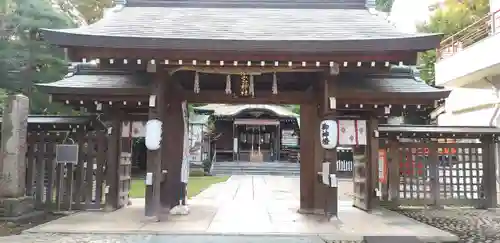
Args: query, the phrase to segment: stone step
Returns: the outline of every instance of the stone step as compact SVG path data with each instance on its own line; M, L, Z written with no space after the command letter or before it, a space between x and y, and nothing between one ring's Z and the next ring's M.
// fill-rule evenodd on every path
M290 167L246 167L228 166L214 166L214 169L234 169L253 170L300 170L300 168L298 167L294 168Z
M299 164L289 165L282 165L264 164L261 165L257 164L221 164L215 163L214 166L223 167L257 167L276 168L299 168L300 166Z
M219 165L223 166L228 165L249 166L271 166L269 167L275 166L280 167L284 166L288 166L292 167L299 166L299 163L281 162L215 162L215 165Z
M300 172L291 172L273 171L213 171L212 174L217 176L218 175L273 175L292 176L299 176L300 174Z
M222 168L237 169L241 168L242 169L284 169L289 170L300 169L300 167L275 167L257 166L220 166L214 165L214 168Z
M247 168L237 167L214 167L213 170L221 169L228 170L246 170L250 171L255 170L261 170L278 171L300 171L300 168L274 168L256 167Z
M275 175L296 176L300 175L300 165L295 163L283 162L216 162L213 167L212 174L217 175Z

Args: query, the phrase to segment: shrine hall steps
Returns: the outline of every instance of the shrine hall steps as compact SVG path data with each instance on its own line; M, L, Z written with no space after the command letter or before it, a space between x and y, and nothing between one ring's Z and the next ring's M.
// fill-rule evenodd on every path
M300 176L300 167L299 163L283 162L215 162L212 172L213 175L272 175L295 176Z

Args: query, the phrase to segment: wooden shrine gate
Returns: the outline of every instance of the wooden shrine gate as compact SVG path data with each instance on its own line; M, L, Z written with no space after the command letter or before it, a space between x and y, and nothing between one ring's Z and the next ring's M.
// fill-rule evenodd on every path
M424 126L396 126L384 125L379 128L381 138L380 147L381 154L386 154L385 159L381 157L379 163L379 187L382 192L380 199L382 203L392 207L407 206L460 206L480 208L496 207L497 202L494 145L497 141L496 135L500 133L500 129L482 127L446 127Z

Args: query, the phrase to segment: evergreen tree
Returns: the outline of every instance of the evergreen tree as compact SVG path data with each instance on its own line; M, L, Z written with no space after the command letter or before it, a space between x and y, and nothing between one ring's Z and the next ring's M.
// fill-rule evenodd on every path
M36 114L47 113L56 113L64 111L61 105L53 104L49 104L47 95L41 93L32 87L34 83L39 83L52 82L61 79L67 72L67 64L64 59L64 53L62 49L52 46L41 40L38 31L41 28L64 28L73 27L73 23L65 14L54 9L50 0L17 0L9 4L9 8L4 9L2 22L3 32L3 37L0 41L0 74L3 78L0 81L0 88L4 90L8 93L17 93L22 92L29 96L31 100L31 112ZM0 106L3 107L3 101L2 99ZM0 91L0 100L2 96Z

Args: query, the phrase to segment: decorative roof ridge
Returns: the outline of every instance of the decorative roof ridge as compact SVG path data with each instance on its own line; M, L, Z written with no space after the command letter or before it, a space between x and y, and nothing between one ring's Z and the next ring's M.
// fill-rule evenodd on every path
M411 79L418 83L422 83L430 87L440 90L445 91L450 91L447 88L428 84L421 78L419 72L415 72L419 70L414 69L416 67L408 66L394 66L390 67L390 71L387 73L380 73L368 74L364 77L371 78L384 78L393 79L402 78Z
M415 73L410 66L392 66L389 68L389 72L385 73L373 73L365 74L364 76L368 78L404 78L413 79L417 82L420 82L417 77Z
M118 69L100 69L97 64L91 63L71 63L68 68L68 72L64 78L68 78L77 75L133 75L138 74L135 72L131 72L126 70Z
M60 115L42 114L29 114L28 117L39 118L83 118L91 118L96 117L93 115L68 115L64 114Z

